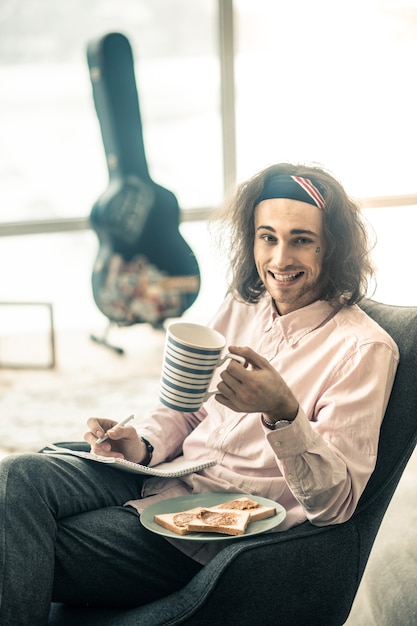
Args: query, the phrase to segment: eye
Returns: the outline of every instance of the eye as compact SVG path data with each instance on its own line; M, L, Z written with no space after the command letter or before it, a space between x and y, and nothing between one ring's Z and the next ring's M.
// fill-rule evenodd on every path
M277 240L276 237L268 233L260 235L260 239L261 239L267 243L276 243Z
M311 239L307 237L299 237L293 241L297 245L308 245L314 242Z

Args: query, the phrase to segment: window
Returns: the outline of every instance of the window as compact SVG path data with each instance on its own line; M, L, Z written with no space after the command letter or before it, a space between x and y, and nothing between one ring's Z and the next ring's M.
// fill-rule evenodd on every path
M99 127L94 107L86 54L87 42L110 32L121 32L127 36L134 52L136 75L149 169L154 181L175 192L182 208L217 205L222 197L221 134L219 100L219 72L217 34L217 5L215 0L92 0L4 0L0 5L0 78L2 86L0 97L0 175L2 182L0 190L1 222L11 221L88 216L93 203L107 186L107 170Z
M133 48L148 163L153 179L176 194L183 209L216 206L223 198L218 29L219 0L89 0L4 0L0 6L0 120L1 222L40 219L88 216L92 205L107 186L107 170L97 117L94 108L85 50L89 40L117 30L127 35ZM328 167L356 197L415 194L414 148L417 138L414 112L417 107L417 88L412 78L417 62L417 0L354 0L342 3L329 0L281 2L274 0L234 0L235 21L237 177L240 181L268 164L281 160L316 161Z
M296 0L290 2L235 0L236 27L237 139L238 178L243 179L265 166L278 161L316 161L331 170L355 197L379 196L416 193L416 164L417 126L414 119L417 108L417 85L413 78L417 64L417 0L351 0L347 2Z
M87 42L112 31L127 35L133 50L147 157L151 176L158 183L174 192L183 210L216 206L223 201L223 164L219 48L219 9L226 0L1 0L0 7L0 227L6 223L88 217L93 204L108 186L107 166L93 99L86 55ZM234 0L237 180L241 180L276 161L317 161L332 171L354 197L362 198L403 195L417 195L415 171L417 88L413 75L417 62L417 0L351 0L343 3L330 0ZM92 300L90 280L97 244L94 232L2 238L1 262L11 268L1 286L3 300L42 299L56 303L57 325L82 323L98 313ZM401 206L399 202L366 211L378 235L376 254L379 272L377 298L389 302L409 304L416 300L405 274L398 276L398 258L403 266L413 266L412 228L416 206ZM180 229L198 255L203 277L203 294L197 299L202 321L214 311L213 301L225 294L216 251L209 251L204 222L188 221Z

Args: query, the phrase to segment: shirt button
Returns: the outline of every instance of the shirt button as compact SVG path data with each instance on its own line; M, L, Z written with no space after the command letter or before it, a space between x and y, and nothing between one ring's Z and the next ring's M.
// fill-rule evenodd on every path
M218 429L220 430L218 431L220 435L223 435L225 433L225 429L221 428L222 429Z
M292 480L294 477L294 475L292 474L288 474L288 479Z
M274 447L279 448L282 444L282 442L280 441L275 441L274 443Z

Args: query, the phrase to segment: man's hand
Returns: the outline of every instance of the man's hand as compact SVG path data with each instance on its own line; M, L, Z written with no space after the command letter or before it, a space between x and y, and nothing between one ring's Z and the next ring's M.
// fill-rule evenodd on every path
M298 411L298 403L290 389L279 374L270 364L267 360L248 347L236 347L230 346L229 351L245 358L246 362L245 367L231 360L228 366L221 374L221 381L218 386L218 393L215 397L218 402L237 412L260 412L264 414L266 420L273 422L280 420L294 420Z
M93 417L88 419L87 424L90 430L84 435L84 439L91 445L93 453L105 456L110 456L128 460L136 463L140 463L147 458L147 450L145 445L138 435L136 429L130 425L121 426L114 420L103 418L95 418ZM100 444L97 444L97 440L101 438L106 433L109 438Z

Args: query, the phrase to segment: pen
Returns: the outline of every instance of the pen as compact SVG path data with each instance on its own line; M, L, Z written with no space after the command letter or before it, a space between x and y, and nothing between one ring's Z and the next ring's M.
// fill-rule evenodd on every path
M127 424L129 422L134 419L134 415L133 414L123 420L117 424L111 427L111 428L115 428L117 426L123 426ZM100 438L94 443L99 444L103 442L108 439L108 437L107 432L103 437Z

